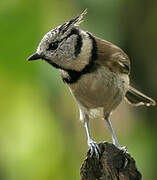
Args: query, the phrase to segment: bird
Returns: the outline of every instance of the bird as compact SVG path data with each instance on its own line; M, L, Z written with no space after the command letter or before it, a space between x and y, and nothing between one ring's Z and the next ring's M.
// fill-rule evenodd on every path
M110 118L112 113L123 100L126 100L130 105L137 106L143 105L148 106L152 106L156 105L156 101L136 89L130 85L130 60L127 54L119 47L110 42L97 37L90 32L81 29L80 25L83 20L86 13L87 13L87 8L79 15L49 31L49 32L44 35L39 44L35 53L28 57L27 61L32 61L40 59L45 61L55 68L58 69L63 81L68 87L78 106L80 114L80 119L83 123L87 134L87 141L91 155L99 156L99 146L92 138L90 133L89 122L91 119L96 118L104 119L107 123L110 132L111 132L113 144L118 148L123 150L126 148L120 146L115 132L112 126Z

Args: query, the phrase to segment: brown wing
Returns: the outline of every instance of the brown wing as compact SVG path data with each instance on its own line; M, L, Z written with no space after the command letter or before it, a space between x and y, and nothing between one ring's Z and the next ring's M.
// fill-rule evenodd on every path
M98 61L97 59L96 63L103 66L107 66L111 71L116 72L128 74L130 73L130 61L128 56L124 53L122 49L121 49L117 46L107 41L95 37L97 43L98 55ZM154 100L140 92L134 88L130 86L129 89L126 94L125 98L127 101L129 103L136 106L143 105L149 106L152 105L156 105L156 103Z
M108 66L108 67L111 71L123 73L129 74L130 72L130 61L128 56L124 53L122 49L121 49L117 46L109 42L96 37L95 37L97 44L98 53L98 57L97 64Z

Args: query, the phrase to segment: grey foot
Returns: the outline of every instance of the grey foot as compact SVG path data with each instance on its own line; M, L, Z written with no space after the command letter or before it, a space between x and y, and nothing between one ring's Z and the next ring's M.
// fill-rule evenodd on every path
M127 147L125 146L121 147L117 147L122 151L123 151L124 154L127 153Z
M89 142L88 140L88 145L90 149L90 153L92 157L94 154L95 154L98 159L100 155L100 150L98 145L97 144L97 143L92 140L90 140Z
M124 154L128 153L127 152L127 147L125 146L121 147L117 147L122 151L123 151ZM125 169L128 163L128 159L126 157L125 155L125 158L124 167Z
M120 150L124 152L122 153L127 153L127 147L125 146L122 147L118 144L120 143L114 142L113 141L114 146L118 148Z

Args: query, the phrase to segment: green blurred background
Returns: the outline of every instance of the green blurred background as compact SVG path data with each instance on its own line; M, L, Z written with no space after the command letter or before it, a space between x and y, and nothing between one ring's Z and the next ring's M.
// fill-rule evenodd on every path
M0 5L0 93L0 180L59 180L66 179L70 180L79 179L79 169L87 150L85 129L79 120L79 114L78 109L68 89L63 83L56 70L46 63L39 61L29 63L25 59L34 52L41 38L47 31L77 15L86 8L88 8L88 13L81 27L104 39L111 41L119 46L130 56L132 65L131 81L134 86L152 97L157 98L157 84L156 82L157 72L156 68L157 64L156 52L157 34L157 0L152 0L84 0L1 0ZM156 162L157 158L156 152L157 146L157 123L156 119L157 107L141 107L137 108L131 107L124 102L118 108L113 115L112 121L118 136L121 145L126 145L129 151L136 160L138 168L143 175L143 180L157 180ZM91 129L93 138L97 141L111 141L111 136L104 121L94 119L91 123Z

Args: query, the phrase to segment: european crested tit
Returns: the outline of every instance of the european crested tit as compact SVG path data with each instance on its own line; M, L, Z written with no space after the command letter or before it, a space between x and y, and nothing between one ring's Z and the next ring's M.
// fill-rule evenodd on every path
M36 53L28 58L29 61L40 59L44 60L54 67L58 69L64 82L69 88L78 105L80 112L80 118L85 125L88 141L88 145L91 150L91 154L95 153L97 156L99 153L99 149L96 143L91 138L88 125L90 118L97 117L105 119L112 134L113 143L116 147L121 148L118 142L110 121L110 117L111 113L120 103L124 98L131 104L135 106L144 105L148 106L157 104L154 100L130 86L129 78L130 70L130 61L128 56L120 48L113 44L97 37L90 33L79 28L79 25L87 11L86 10L78 16L48 32L41 40L37 48Z

